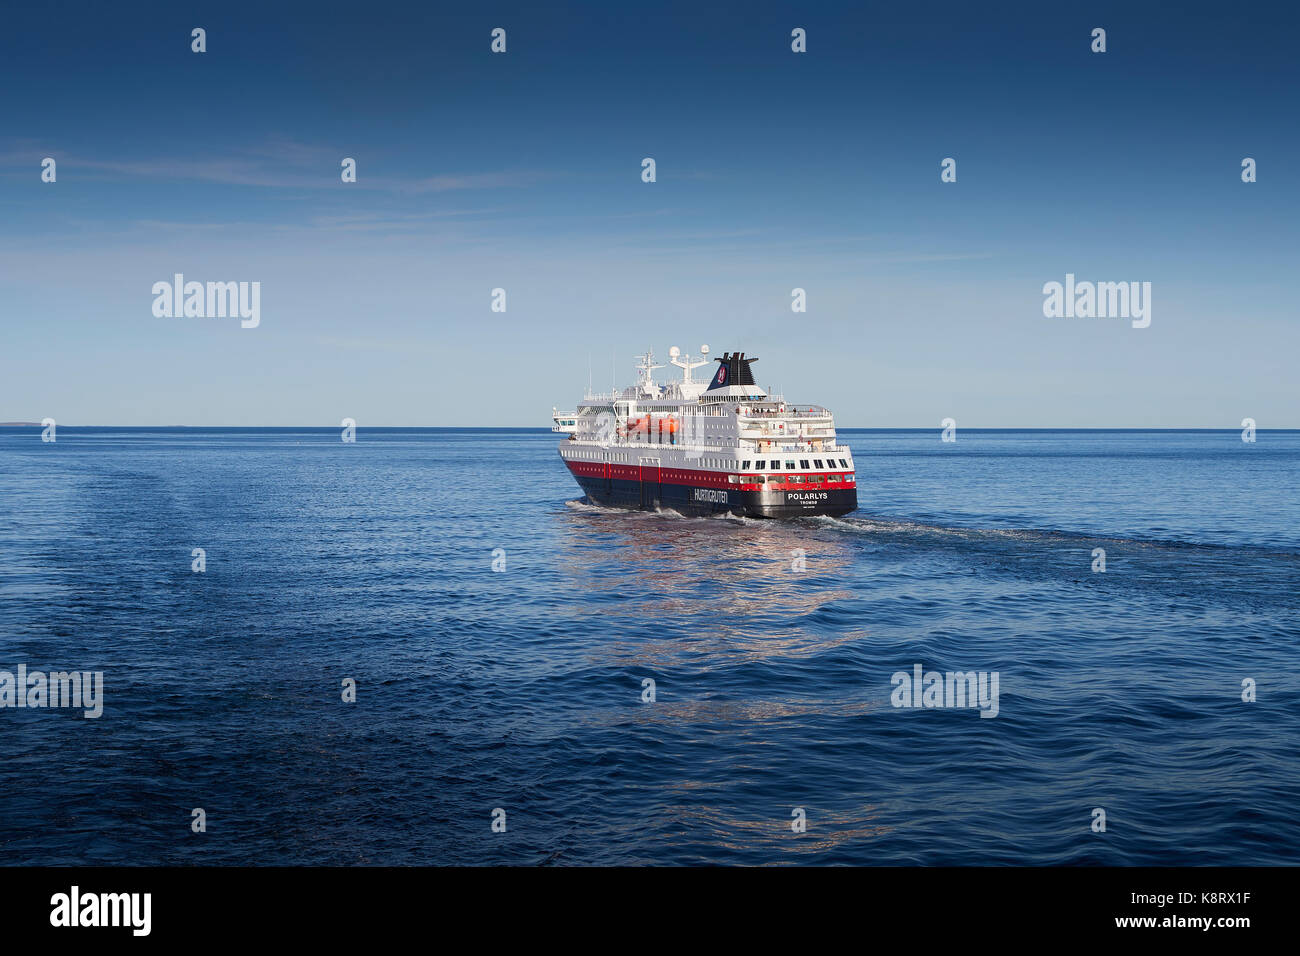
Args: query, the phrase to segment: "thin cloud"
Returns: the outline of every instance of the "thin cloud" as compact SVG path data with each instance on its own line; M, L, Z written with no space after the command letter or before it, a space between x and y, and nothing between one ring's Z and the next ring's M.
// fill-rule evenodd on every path
M442 175L416 181L404 187L416 192L502 188L519 188L532 185L546 177L538 171L519 171L476 174Z
M26 144L0 154L0 167L20 167L26 171L46 156L54 157L62 170L94 173L105 178L182 181L254 187L321 189L338 186L339 164L345 152L288 140L275 140L234 152L228 156L197 159L166 157L145 159L97 158ZM350 188L415 193L530 187L549 176L535 170L501 171L482 173L447 173L421 178L364 175Z

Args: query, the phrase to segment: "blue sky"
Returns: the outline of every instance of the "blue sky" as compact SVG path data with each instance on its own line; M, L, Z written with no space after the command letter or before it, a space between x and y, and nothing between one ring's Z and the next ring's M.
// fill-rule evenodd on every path
M633 353L738 349L760 356L757 375L795 400L830 405L843 426L1087 426L1221 426L1299 427L1297 265L1296 14L1278 9L1117 4L1053 5L672 4L277 5L223 4L68 4L10 9L0 51L0 420L55 418L62 424L321 425L547 425L551 406L576 401L593 366L596 385L630 381ZM1152 282L1152 322L1044 318L1042 286L1069 273L1088 280ZM179 272L194 280L261 282L261 323L153 316L151 286ZM489 53L491 28L507 29L507 54ZM207 53L190 53L190 29L207 29ZM340 182L342 157L357 159L358 183ZM808 53L789 51L794 26L808 30ZM40 182L42 157L58 160L58 182ZM957 159L957 183L939 182L942 158ZM1258 183L1240 182L1244 156L1258 160ZM808 313L790 312L792 288L807 290ZM644 156L656 158L658 182L640 182ZM1095 26L1107 29L1107 53L1089 51ZM507 313L489 310L495 287L507 289Z

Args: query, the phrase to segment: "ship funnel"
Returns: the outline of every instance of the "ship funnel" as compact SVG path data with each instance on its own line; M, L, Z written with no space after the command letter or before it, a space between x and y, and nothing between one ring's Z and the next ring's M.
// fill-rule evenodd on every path
M735 385L740 386L747 386L756 385L750 366L759 359L747 358L744 353L738 352L734 354L726 353L720 358L715 358L720 364L710 385L709 390Z

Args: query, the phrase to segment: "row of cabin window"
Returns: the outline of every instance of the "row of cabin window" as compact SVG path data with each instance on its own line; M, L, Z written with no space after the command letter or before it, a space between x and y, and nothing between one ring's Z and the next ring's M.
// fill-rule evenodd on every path
M768 460L747 461L742 462L739 470L744 471L754 470L759 471L768 469ZM700 461L707 467L720 468L728 468L733 467L733 462L729 460L705 458ZM811 459L812 466L818 469L831 468L836 468L837 459ZM810 460L798 460L798 469L806 470L810 468ZM784 470L796 470L796 464L794 460L785 460ZM777 459L769 461L772 469L782 469L781 460ZM846 460L841 458L838 462L839 467L846 470L851 467Z
M776 474L767 476L755 475L728 476L731 484L799 483L820 484L828 479L849 482L853 482L854 478L850 475L843 476L814 474L810 475L783 475Z
M818 469L827 468L835 468L837 460L839 467L846 469L850 467L846 459L831 459L811 459L811 466ZM753 464L753 470L767 470L768 460L746 461L741 462L741 471L750 471ZM728 467L729 462L719 459L705 459L704 463L711 467ZM796 466L795 460L785 460L784 470L794 470ZM798 468L806 470L810 467L810 460L798 460ZM627 456L622 453L611 456L613 461L626 461ZM781 459L771 460L771 468L776 469L781 468ZM584 453L578 452L579 457L587 457Z
M812 466L818 469L836 467L836 459L826 459L827 464L823 464L823 459L812 459ZM754 463L754 470L765 470L767 466L767 460L759 460ZM786 460L784 470L795 470L795 460ZM799 468L805 470L810 467L809 460L799 460ZM838 458L838 463L841 468L848 469L849 467L847 460ZM771 460L771 466L774 470L781 468L780 460ZM744 461L741 468L742 472L750 470L751 461Z
M598 461L603 461L603 457L598 457L594 454L582 451L573 451L569 456L582 459ZM611 456L611 461L615 461L622 462L627 460L627 456L623 454L616 454Z

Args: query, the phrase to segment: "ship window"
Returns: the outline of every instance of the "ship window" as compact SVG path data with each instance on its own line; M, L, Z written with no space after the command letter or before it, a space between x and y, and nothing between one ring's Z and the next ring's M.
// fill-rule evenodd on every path
M841 458L839 460L841 467L846 468L846 470L849 466L846 460Z
M809 468L809 464L808 460L800 460L800 468L805 470Z
M747 460L743 461L741 469L746 471L750 469L751 462Z
M764 476L760 475L751 476L750 481L755 484L764 484L765 480Z
M785 463L785 470L795 470L795 462L791 460L787 460Z
M825 467L822 460L818 459L814 459L813 462L815 467L819 469Z
M766 467L766 460L760 460L755 463L755 468L758 470L764 470Z

